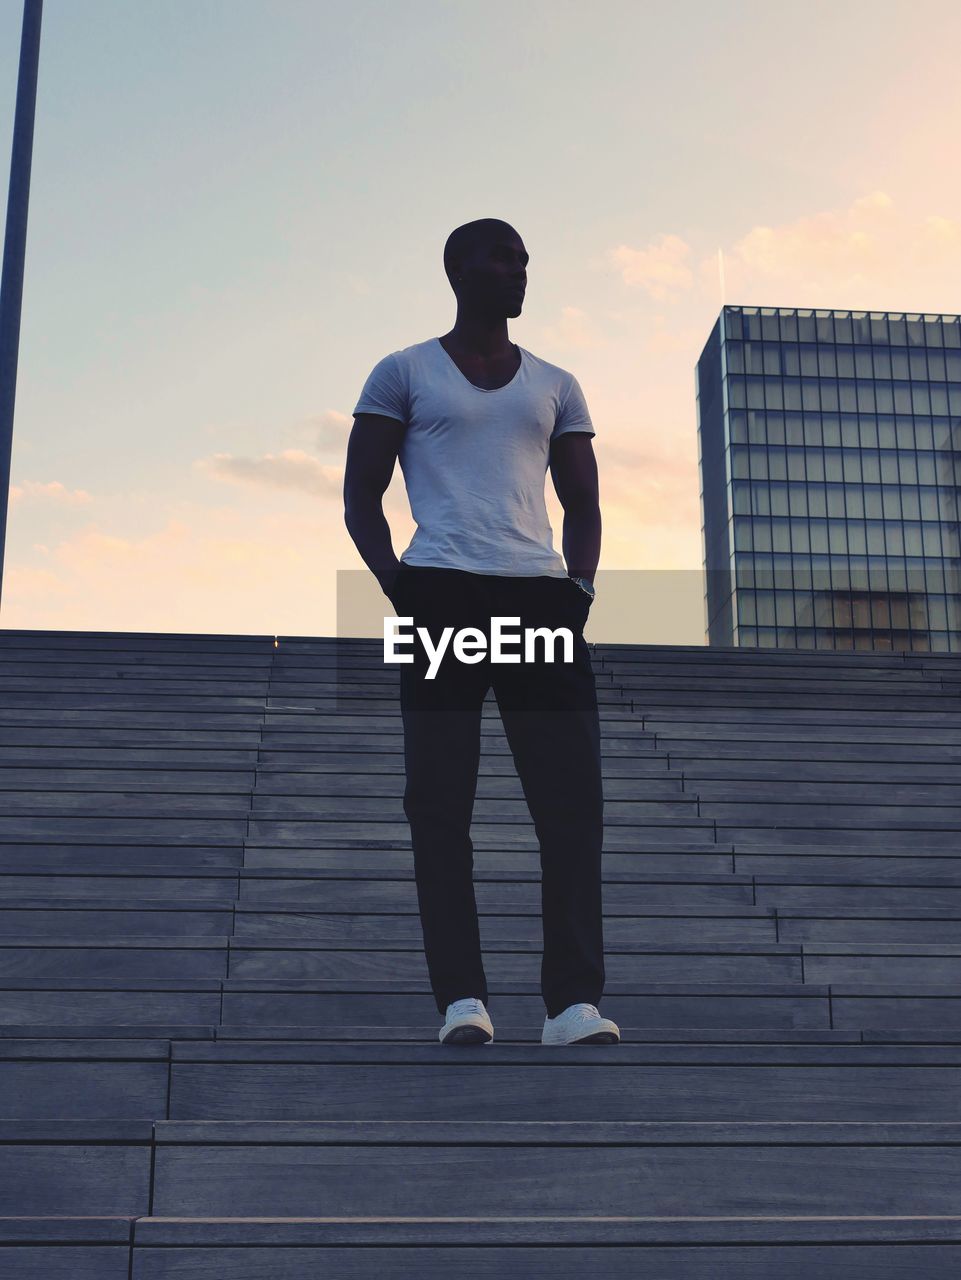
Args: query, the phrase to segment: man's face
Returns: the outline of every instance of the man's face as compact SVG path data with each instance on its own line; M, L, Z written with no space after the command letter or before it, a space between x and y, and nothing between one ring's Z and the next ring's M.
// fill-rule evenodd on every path
M465 277L461 295L473 306L489 314L516 318L521 312L526 291L528 254L520 236L505 234L495 234L492 239L477 246L461 273Z

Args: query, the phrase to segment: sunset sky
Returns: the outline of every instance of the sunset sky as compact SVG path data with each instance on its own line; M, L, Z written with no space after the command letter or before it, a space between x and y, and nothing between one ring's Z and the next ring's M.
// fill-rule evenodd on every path
M579 377L595 424L603 523L597 614L587 639L704 643L693 368L721 304L961 312L960 6L938 0L781 4L550 0L45 0L1 627L323 636L336 633L338 585L370 579L343 525L343 464L351 410L370 367L386 353L449 330L456 310L440 257L450 229L479 216L501 217L517 227L531 255L525 312L509 324L512 340ZM0 0L0 136L5 200L22 10L21 0ZM606 573L633 570L638 610L628 623L599 613ZM399 466L384 502L398 556L414 532ZM561 509L547 479L548 509L560 550Z

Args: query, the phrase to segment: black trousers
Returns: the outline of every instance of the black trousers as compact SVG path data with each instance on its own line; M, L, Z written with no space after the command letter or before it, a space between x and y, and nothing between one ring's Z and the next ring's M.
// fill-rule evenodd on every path
M435 647L444 628L477 627L487 643L483 659L472 665L455 657L452 640L433 679L426 679L429 657L419 638L400 651L414 656L414 663L400 665L401 708L404 727L406 779L404 810L410 825L418 899L427 966L438 1010L442 1015L451 1001L471 995L490 1002L481 951L473 875L473 848L470 832L480 755L481 707L492 684L503 726L539 842L543 941L541 989L548 1016L555 1017L573 1002L599 1003L604 983L601 864L603 812L599 721L593 668L583 629L592 601L570 578L494 576L438 567L402 566L390 590L395 616L413 616L413 627L425 627ZM541 641L534 661L524 661L523 633L527 627L569 628L573 635L573 662L564 662L560 643L555 648L555 662L546 663ZM508 629L523 639L508 650L522 658L517 664L490 661L491 616L518 618Z

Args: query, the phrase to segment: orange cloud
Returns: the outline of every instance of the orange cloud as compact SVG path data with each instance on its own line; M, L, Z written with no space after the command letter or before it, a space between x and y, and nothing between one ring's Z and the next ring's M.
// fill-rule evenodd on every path
M216 479L231 483L246 484L275 489L300 491L315 496L340 500L343 493L344 466L321 463L318 459L300 449L286 449L277 454L267 454L257 458L243 457L221 452L195 461L194 468Z
M84 506L94 501L93 497L88 491L81 489L70 489L59 481L42 482L34 481L27 481L20 485L11 485L9 492L10 504L22 502L26 499L36 499L55 503L62 506Z
M846 208L823 211L774 226L756 225L724 252L727 300L766 305L956 312L961 278L961 222L938 215L914 215L901 211L886 192L876 191L859 198ZM716 289L717 263L713 255L701 258L699 276L704 291Z
M692 249L683 239L673 234L661 234L644 248L638 249L622 244L609 252L608 259L620 272L625 284L643 287L654 299L663 299L690 288L695 280L688 262Z

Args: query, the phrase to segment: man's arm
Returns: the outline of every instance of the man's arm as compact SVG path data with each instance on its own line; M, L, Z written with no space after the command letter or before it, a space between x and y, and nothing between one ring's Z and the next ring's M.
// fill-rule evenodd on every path
M593 581L599 560L601 541L601 519L598 488L598 472L590 433L581 431L569 431L557 437L551 445L549 462L553 484L564 510L562 541L563 552L569 574Z
M400 563L393 550L389 525L383 512L382 497L391 480L398 453L406 428L401 421L382 415L363 413L356 415L347 446L344 483L345 522L350 535L362 558L385 591L390 587Z

